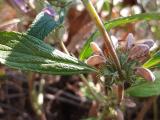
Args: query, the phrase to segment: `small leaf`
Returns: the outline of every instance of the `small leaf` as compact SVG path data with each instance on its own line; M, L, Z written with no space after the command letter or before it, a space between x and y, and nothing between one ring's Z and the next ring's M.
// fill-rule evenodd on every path
M112 20L109 21L104 24L105 27L107 31L111 31L109 30L115 27L121 26L129 23L135 22L141 20L159 20L160 18L160 13L141 13L143 14L138 14L127 17L120 18ZM82 60L82 61L87 58L92 54L92 52L89 45L90 45L90 42L92 42L97 38L95 37L99 36L99 32L97 31L91 35L83 47L80 53L80 60Z
M55 20L53 16L54 15L50 15L55 13L47 14L51 11L47 10L49 11L46 10L48 8L44 8L46 9L38 14L32 24L30 28L28 29L27 34L35 37L41 40L45 40L44 39L51 31L57 27L62 24L63 20L61 19L63 19L63 15L62 14L58 20Z
M80 53L79 59L83 61L87 58L92 54L92 50L90 46L91 41L92 42L96 35L96 32L92 34L91 37L87 40Z
M53 48L42 41L32 36L24 34L13 32L0 32L0 61L1 63L11 67L14 68L18 69L31 71L44 73L51 74L64 75L73 74L77 74L91 72L96 71L93 68L79 61L75 58L71 56L65 54Z
M160 65L160 51L159 51L153 55L146 63L144 63L143 67L148 68L153 67L151 68L158 66L159 63Z
M140 97L147 97L151 96L160 95L160 73L159 71L155 71L157 72L154 72L154 74L156 78L157 79L153 82L152 82L140 81L142 82L135 84L137 85L134 85L128 89L127 90L126 92L131 96Z

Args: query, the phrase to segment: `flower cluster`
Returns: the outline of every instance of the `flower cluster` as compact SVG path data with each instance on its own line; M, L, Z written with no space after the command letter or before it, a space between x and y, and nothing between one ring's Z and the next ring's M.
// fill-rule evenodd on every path
M104 53L95 42L92 42L90 45L92 49L93 53L93 55L86 60L86 63L89 65L96 67L98 66L99 68L100 74L104 76L105 78L106 85L109 86L113 85L114 83L125 82L133 82L135 81L137 77L141 77L149 81L153 81L155 80L155 76L153 74L149 69L141 67L142 65L149 57L150 48L154 45L154 41L149 39L141 43L137 43L135 42L133 34L129 33L126 39L126 43L124 47L117 46L117 43L115 47L119 58L122 69L121 69L123 77L122 75L123 80L118 78L120 77L114 64L110 58L106 57L105 57Z
M154 45L154 41L152 40L147 40L141 43L135 43L133 35L131 34L132 33L128 34L126 42L125 47L121 48L122 47L117 47L116 50L120 60L122 68L122 71L128 73L131 69L133 72L134 70L134 74L144 78L145 79L149 81L154 81L155 79L154 75L153 74L150 70L146 68L140 67L142 64L143 63L149 58L149 54L150 48ZM87 59L86 63L89 65L94 66L94 67L98 65L103 66L105 66L105 68L103 67L101 67L101 69L104 68L103 70L104 74L105 74L107 70L112 66L113 72L117 72L113 70L116 68L114 67L112 62L109 58L105 57L104 53L102 51L99 47L95 42L91 42L90 46L91 46L93 53L93 55ZM110 71L112 75L112 70L107 71L109 72ZM127 65L129 68L127 69ZM128 69L130 69L129 71Z

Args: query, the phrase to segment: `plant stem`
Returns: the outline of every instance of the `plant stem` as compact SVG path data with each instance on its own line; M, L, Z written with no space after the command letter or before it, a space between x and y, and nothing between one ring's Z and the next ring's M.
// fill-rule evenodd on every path
M112 59L113 59L114 63L115 64L120 76L122 76L121 67L117 54L113 46L113 44L104 26L102 21L101 20L94 7L91 1L89 0L82 0L82 1L86 7L86 8L88 11L92 19L95 23L97 27L102 35L104 40L104 43L108 52Z
M46 118L45 114L44 114L42 109L42 105L39 104L37 100L38 100L37 97L38 94L37 93L34 87L34 83L33 74L32 72L29 72L28 77L29 83L28 81L29 91L29 96L32 107L37 116L38 119L41 120L46 120ZM41 88L39 92L42 92L43 90L42 85Z
M112 13L113 5L113 0L110 0L110 6L109 11L108 20L112 17Z
M62 48L66 54L70 55L65 45L64 46L64 42L62 40L58 40L60 41L60 44Z
M80 76L84 84L85 84L92 95L97 101L103 104L104 102L104 98L102 98L102 96L97 94L94 90L95 89L91 88L88 82L88 81L82 73Z

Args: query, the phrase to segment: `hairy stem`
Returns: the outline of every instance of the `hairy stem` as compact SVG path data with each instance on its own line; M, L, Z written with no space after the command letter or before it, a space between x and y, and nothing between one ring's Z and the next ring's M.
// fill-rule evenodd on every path
M121 77L122 75L121 70L121 66L116 52L113 46L113 44L104 26L102 21L96 11L91 1L89 0L82 0L82 1L86 7L86 8L90 15L92 19L95 23L96 25L103 37L104 41L107 51L113 60L115 65L116 65L118 71Z

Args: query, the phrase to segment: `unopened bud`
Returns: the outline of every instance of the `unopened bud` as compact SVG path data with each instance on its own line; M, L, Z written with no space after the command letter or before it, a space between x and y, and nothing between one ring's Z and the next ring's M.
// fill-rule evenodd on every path
M118 46L118 40L115 36L111 35L111 39L114 47L116 49Z
M105 63L105 58L99 55L94 55L90 57L86 60L86 63L91 66L94 66Z
M142 43L148 45L149 48L153 47L154 43L155 42L151 39L147 40L146 40Z
M153 72L149 70L149 69L141 67L137 67L139 68L136 68L135 74L139 75L140 76L149 81L153 81L151 82L155 81L155 77L153 73L151 73Z
M134 44L135 39L134 38L133 34L131 33L129 33L126 39L126 47L125 45L126 50L128 50L132 48Z
M142 44L138 44L136 45L130 50L128 58L133 60L134 59L145 56L149 54L149 49L148 45Z
M101 49L99 47L95 42L91 42L90 45L92 50L95 55L102 55L103 53Z

